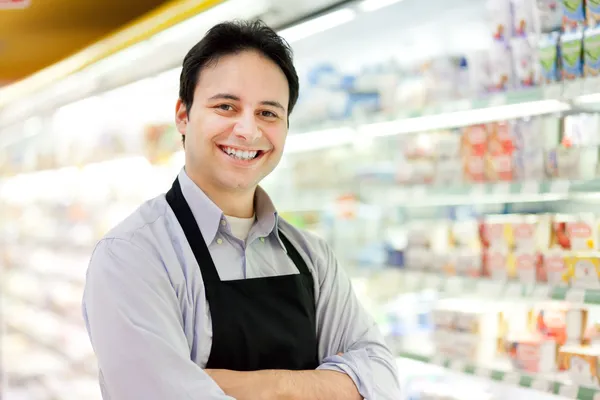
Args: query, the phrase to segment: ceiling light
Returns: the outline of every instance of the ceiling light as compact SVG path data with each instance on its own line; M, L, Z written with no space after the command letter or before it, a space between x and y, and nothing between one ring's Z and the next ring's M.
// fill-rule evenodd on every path
M361 11L368 12L374 11L401 1L402 0L365 0L360 3L359 7Z
M349 22L355 18L356 12L353 10L346 8L345 9L341 9L307 21L282 30L278 32L280 36L284 37L288 43L298 41L313 35L343 24Z

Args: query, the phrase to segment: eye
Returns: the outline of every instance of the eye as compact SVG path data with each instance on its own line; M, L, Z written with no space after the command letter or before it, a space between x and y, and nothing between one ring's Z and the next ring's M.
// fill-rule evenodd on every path
M260 115L267 118L277 118L278 116L274 112L266 110L264 110L260 112Z
M231 105L227 104L221 104L216 107L224 111L232 111L233 109L233 107Z

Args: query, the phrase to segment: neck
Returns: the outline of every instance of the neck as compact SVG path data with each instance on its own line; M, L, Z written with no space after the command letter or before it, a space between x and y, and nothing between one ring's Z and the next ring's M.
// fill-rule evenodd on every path
M203 191L210 200L218 206L225 215L240 218L251 218L254 214L254 196L256 188L245 190L224 190L209 182L207 182L199 176L194 174L191 170L185 170L191 180Z

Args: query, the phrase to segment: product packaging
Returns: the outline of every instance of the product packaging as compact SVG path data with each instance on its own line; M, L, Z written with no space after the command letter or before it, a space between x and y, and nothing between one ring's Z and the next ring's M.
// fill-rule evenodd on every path
M515 36L527 36L536 32L534 16L534 5L535 1L531 0L512 0L513 32Z
M532 331L540 335L544 338L553 340L559 345L579 345L584 343L588 316L587 310L577 306L573 306L562 303L542 303L537 306L528 313L528 321Z
M584 75L587 77L591 77L600 75L600 26L595 28L590 28L585 32L584 39Z
M559 358L559 366L561 370L566 370L570 378L574 384L594 388L599 387L600 381L600 373L599 369L600 363L600 348L596 347L570 346L564 346L560 349Z
M561 0L562 6L562 21L563 31L568 32L574 31L579 29L585 26L586 21L585 14L585 0Z
M600 21L600 0L586 0L586 14L588 27L592 28L597 26Z
M545 274L546 275L548 284L552 287L561 286L566 286L569 282L564 278L567 271L566 260L567 251L559 249L552 249L544 251L543 260L543 266Z
M561 46L560 50L561 56L561 60L562 76L563 80L572 80L580 78L583 76L583 30L576 31L563 34L561 38Z
M596 217L592 214L584 214L567 221L566 222L566 231L570 241L570 249L574 251L589 251L596 250L598 245L598 223Z
M509 47L508 43L496 41L492 43L490 50L490 83L489 91L493 93L505 91L513 87L514 85L512 54Z
M515 250L515 264L517 272L517 276L520 283L531 284L537 281L543 264L541 255L536 250L523 250Z
M486 171L486 180L492 182L509 182L514 180L514 175L513 156L509 154L490 155L487 156Z
M535 149L531 150L517 150L514 155L513 160L514 179L522 181L542 181L546 178L545 167L544 169L545 154L542 149Z
M561 0L536 0L537 14L539 18L539 24L541 32L545 33L560 30L562 23L562 19Z
M512 20L511 5L510 1L504 0L487 0L487 10L490 22L490 25L494 41L505 41L512 36Z
M538 43L538 57L540 64L540 71L542 82L546 84L556 83L560 79L559 68L559 41L560 35L556 32L547 34L543 35Z
M514 124L504 121L487 124L487 146L486 144L487 154L494 156L499 155L511 155L515 147L515 136L513 133Z
M544 373L553 372L556 368L557 350L557 346L556 342L550 339L546 339L533 335L526 334L509 338L505 341L506 347L506 352L511 360L515 368L519 370L531 373Z
M570 286L574 288L597 290L600 289L600 253L575 253L567 256L566 259L567 272L565 273L565 277L568 281Z

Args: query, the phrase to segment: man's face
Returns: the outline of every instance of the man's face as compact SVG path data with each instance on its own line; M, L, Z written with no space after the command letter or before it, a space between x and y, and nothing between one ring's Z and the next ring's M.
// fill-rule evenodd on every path
M239 53L225 56L203 68L200 72L191 109L187 111L182 103L178 100L176 118L179 132L185 136L186 170L199 184L211 186L218 190L235 191L254 190L257 184L276 167L281 158L287 132L287 109L289 97L288 82L283 72L274 62L255 51L244 51Z

